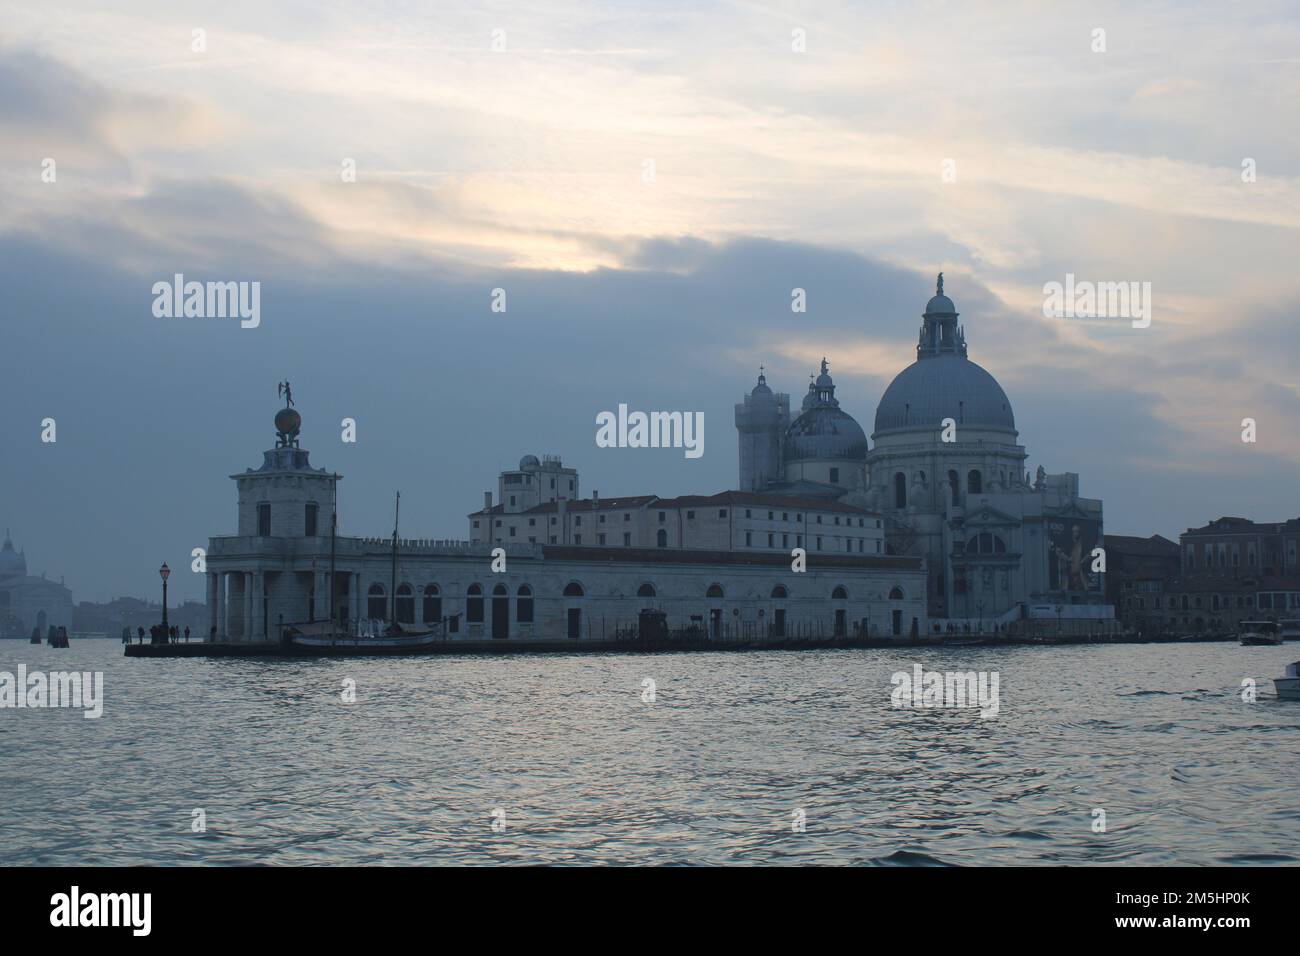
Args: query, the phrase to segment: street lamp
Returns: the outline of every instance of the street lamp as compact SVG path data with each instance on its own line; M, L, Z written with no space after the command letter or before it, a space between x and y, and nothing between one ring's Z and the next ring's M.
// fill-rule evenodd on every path
M165 633L168 627L167 608L167 581L170 574L170 570L165 562L164 562L159 570L163 585L162 623Z

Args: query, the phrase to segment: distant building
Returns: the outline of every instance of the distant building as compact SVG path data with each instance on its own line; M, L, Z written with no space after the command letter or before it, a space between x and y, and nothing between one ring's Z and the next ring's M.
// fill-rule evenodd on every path
M1180 544L1156 534L1146 538L1121 535L1106 534L1103 539L1107 562L1106 585L1106 599L1116 610L1116 616L1126 628L1146 634L1160 633L1171 629L1167 587L1180 575Z
M38 628L43 639L51 627L65 627L71 630L73 622L73 605L71 591L62 583L28 575L25 552L15 550L8 528L0 551L0 636L7 638L29 638L34 627Z

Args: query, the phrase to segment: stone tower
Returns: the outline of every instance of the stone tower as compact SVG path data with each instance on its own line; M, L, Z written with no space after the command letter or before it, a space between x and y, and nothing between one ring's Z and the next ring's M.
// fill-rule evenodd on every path
M790 424L789 395L773 393L766 383L765 376L761 368L756 386L735 409L735 423L738 433L739 459L739 491L758 491L771 482L779 482L782 478L782 442Z

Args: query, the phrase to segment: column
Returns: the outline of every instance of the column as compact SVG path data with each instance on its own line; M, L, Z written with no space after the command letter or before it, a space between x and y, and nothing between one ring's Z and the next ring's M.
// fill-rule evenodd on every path
M252 633L252 609L253 605L252 598L252 572L242 572L244 594L243 609L243 629L242 640L250 642Z
M266 639L266 631L264 615L265 572L258 571L252 574L253 584L252 617L253 622L252 633L255 640L261 641Z
M216 573L210 572L206 575L207 579L207 602L209 613L209 618L210 628L217 626L216 583ZM201 635L203 640L210 640L211 629L208 634Z
M215 599L215 612L217 631L217 639L221 641L227 640L228 619L228 612L226 590L226 576L224 572L218 571L215 575L216 580Z

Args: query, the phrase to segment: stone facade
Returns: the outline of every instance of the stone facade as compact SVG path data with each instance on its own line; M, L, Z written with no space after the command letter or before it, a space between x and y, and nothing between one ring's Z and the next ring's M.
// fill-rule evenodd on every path
M66 627L70 632L73 627L73 604L71 592L63 583L49 580L42 576L28 576L25 554L15 549L7 531L0 553L0 638L30 638L33 628L39 628L42 639L46 638L50 627Z

